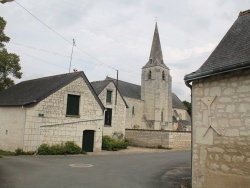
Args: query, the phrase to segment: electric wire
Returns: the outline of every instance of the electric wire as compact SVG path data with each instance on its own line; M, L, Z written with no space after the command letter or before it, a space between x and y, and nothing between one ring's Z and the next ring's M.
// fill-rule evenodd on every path
M57 35L70 44L73 45L71 41L70 41L60 34L53 29L44 22L41 20L27 9L15 0L13 1L22 8L32 16L46 27ZM108 67L112 69L117 71L117 69L106 64L95 57L89 53L83 50L77 46L74 46L82 52L86 54L99 62Z

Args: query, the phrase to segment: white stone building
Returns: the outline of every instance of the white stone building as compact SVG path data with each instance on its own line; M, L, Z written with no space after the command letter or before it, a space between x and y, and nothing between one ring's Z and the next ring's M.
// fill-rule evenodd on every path
M74 141L86 151L96 151L101 150L102 136L107 135L115 137L125 137L125 128L165 130L183 130L189 123L190 119L185 106L176 95L172 93L172 83L169 69L163 61L160 40L156 23L154 34L149 60L142 69L141 86L122 81L113 79L108 77L104 80L90 83L83 72L79 72L59 75L31 80L22 82L0 93L0 149L12 151L18 148L28 151L34 151L41 143L56 144L67 141Z
M119 80L117 84L118 92L118 98L117 100L119 104L115 105L116 88L115 87L117 81L113 78L108 77L104 80L93 82L91 83L96 92L106 108L110 108L110 110L114 112L112 115L113 119L111 125L105 125L104 132L111 134L116 133L120 131L118 127L122 125L123 128L166 130L187 130L188 126L190 130L190 118L186 107L174 93L172 93L172 80L169 68L164 64L160 41L157 24L156 23L149 61L142 67L141 86ZM117 116L116 109L113 107L120 108L120 113L122 110L127 111L123 114L119 114L118 119ZM112 97L112 106L107 103L107 97L111 95ZM125 129L120 132L123 134Z
M86 151L96 151L101 150L104 115L104 107L92 87L88 80L83 72L65 74L31 80L22 82L0 93L0 149L10 151L20 148L26 151L34 151L41 143L56 144L68 141L74 141Z
M221 188L225 187L230 188L240 187L245 188L250 186L250 10L240 13L237 19L221 41L206 61L197 71L185 76L185 82L191 88L192 94L192 182L192 188Z

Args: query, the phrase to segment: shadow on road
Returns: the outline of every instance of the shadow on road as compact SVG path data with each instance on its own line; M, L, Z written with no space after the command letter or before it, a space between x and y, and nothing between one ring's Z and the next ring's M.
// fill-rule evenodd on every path
M191 188L191 165L192 164L188 163L177 167L169 171L168 171L161 177L162 183L165 186L163 187L180 188L180 187L187 188Z

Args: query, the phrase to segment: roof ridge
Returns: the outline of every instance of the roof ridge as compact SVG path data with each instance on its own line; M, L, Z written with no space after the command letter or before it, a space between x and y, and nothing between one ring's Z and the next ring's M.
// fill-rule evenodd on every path
M244 11L242 11L239 13L239 17L250 13L250 9Z
M31 81L38 80L42 79L55 77L69 74L76 74L77 73L78 74L84 71L79 71L79 72L65 73L56 75L46 76L38 78L31 79L22 81L20 83Z
M140 85L132 83L118 79L118 81L120 81L120 82L125 82L125 83L128 83L134 85L142 87ZM115 78L112 78L112 77L106 77L106 79L105 80L111 80L112 79L112 80L117 80ZM108 78L108 79L107 78Z

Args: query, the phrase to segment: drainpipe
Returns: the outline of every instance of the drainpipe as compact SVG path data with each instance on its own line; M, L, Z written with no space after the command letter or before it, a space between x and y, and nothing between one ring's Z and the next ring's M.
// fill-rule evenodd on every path
M105 123L105 114L107 110L106 107L103 111L104 117L103 125L104 125L106 124ZM103 136L104 126L103 127L102 132L102 138Z
M193 170L192 167L193 153L193 123L192 125L193 120L192 122L193 116L193 104L192 89L192 85L189 83L192 81L186 81L185 79L185 85L190 88L191 92L191 114L192 112L191 117L191 123L190 121L191 125L191 180L192 178L192 174ZM192 186L192 181L191 184Z

